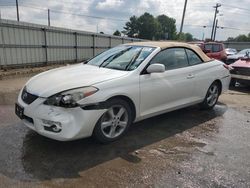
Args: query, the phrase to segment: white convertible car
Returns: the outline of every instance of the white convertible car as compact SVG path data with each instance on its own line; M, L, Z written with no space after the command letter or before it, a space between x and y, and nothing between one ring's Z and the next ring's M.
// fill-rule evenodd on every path
M199 104L204 109L209 109L213 108L217 101L220 94L228 88L230 80L230 74L227 65L217 60L213 60L207 57L200 49L200 48L190 44L173 42L137 42L139 43L126 44L115 47L104 52L91 59L86 63L68 66L51 70L37 75L30 79L23 88L20 93L15 107L17 115L22 119L24 124L38 133L47 137L62 141L78 139L91 136L104 143L113 141L121 137L128 129L133 122L192 105Z

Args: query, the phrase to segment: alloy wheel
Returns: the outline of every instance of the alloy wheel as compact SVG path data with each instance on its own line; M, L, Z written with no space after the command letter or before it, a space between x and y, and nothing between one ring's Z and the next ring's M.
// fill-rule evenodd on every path
M122 134L125 130L128 124L128 113L126 109L126 108L121 105L114 105L109 108L102 117L101 120L100 125L101 123L101 130L104 135L108 138L115 138Z
M207 100L207 104L210 106L213 106L217 101L219 93L219 89L217 85L218 84L213 84L210 88L208 92Z

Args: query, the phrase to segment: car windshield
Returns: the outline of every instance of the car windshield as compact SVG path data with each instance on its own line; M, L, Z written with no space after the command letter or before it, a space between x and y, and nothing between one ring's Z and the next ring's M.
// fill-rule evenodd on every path
M237 53L239 54L246 55L246 53L250 53L250 49L243 49L245 50L241 50L241 51Z
M87 64L102 67L113 69L122 70L133 70L137 68L154 50L155 48L151 47L137 46L122 45L115 47L103 52L87 62Z

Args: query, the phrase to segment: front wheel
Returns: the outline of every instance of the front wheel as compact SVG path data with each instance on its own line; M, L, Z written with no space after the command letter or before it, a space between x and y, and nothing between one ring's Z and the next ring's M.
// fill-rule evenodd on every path
M220 87L218 83L216 82L214 82L209 88L207 92L206 96L204 100L200 105L202 109L212 109L216 104L218 100L220 91Z
M104 143L108 143L114 141L118 139L123 135L124 135L128 128L132 122L132 114L130 108L130 107L127 102L121 99L114 99L106 102L108 107L106 112L101 116L96 125L94 130L93 135L99 142Z

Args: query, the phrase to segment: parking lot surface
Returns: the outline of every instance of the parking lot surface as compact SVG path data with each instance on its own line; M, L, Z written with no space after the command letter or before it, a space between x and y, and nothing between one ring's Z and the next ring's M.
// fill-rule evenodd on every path
M238 88L237 91L231 90L221 96L218 103L214 109L209 111L201 111L198 106L194 106L154 117L132 125L127 135L119 141L106 145L100 145L91 138L68 142L59 142L41 136L25 127L14 114L13 105L0 105L0 187L117 187L242 187L250 187L250 88Z

